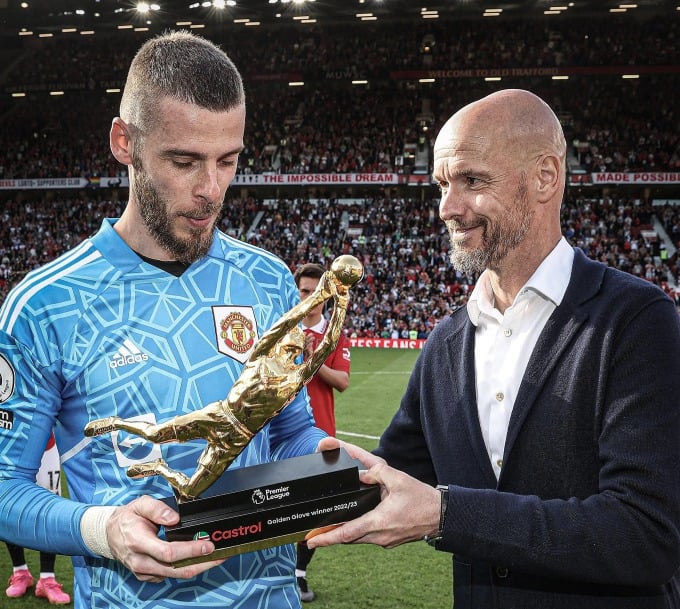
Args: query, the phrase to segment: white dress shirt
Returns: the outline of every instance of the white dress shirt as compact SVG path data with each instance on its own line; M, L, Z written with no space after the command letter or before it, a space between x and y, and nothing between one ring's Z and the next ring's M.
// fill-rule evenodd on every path
M494 306L494 298L487 271L482 273L467 303L467 311L471 321L476 326L475 349L476 394L479 420L483 437L496 477L500 475L509 422L519 387L537 340L551 314L561 302L570 279L574 255L573 249L563 237L518 293L512 305L502 315Z

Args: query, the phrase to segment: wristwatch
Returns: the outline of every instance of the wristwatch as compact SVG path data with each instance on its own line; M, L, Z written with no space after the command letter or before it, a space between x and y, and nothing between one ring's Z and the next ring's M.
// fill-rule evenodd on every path
M438 531L432 536L427 535L423 538L425 542L431 546L436 548L438 543L442 537L445 517L448 504L448 495L449 493L448 486L444 485L437 485L436 489L440 492L441 501L440 508L440 517Z

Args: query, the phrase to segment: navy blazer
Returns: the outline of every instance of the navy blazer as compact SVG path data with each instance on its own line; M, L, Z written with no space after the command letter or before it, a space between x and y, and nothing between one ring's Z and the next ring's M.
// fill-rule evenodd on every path
M475 329L463 307L437 324L418 359L399 408L375 451L392 465L428 483L449 485L449 501L443 537L437 549L453 553L455 609L680 609L680 321L673 302L655 285L588 259L577 249L567 294L547 322L528 363L511 416L500 477L496 481L479 425L475 391L474 344Z

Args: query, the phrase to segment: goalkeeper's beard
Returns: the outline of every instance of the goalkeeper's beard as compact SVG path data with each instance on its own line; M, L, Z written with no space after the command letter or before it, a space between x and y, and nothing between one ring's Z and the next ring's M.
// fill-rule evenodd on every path
M219 211L222 205L205 201L202 206L175 216L195 217L197 218L215 215L215 221L208 229L190 229L188 238L183 237L177 233L173 223L173 218L168 212L168 205L166 200L162 198L150 177L141 166L135 168L131 179L131 187L135 195L140 215L147 229L156 242L176 260L183 263L190 264L203 257L207 254L212 244Z

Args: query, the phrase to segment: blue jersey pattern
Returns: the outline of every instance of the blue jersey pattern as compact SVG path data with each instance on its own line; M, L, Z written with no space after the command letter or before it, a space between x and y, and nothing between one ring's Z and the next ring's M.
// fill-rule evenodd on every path
M192 475L205 444L203 440L155 445L122 431L94 438L83 437L86 422L111 415L160 422L224 398L241 371L243 358L232 357L219 333L221 310L245 311L255 322L258 337L299 300L289 269L276 256L217 232L209 253L178 278L142 261L113 230L114 220L105 220L99 232L69 253L30 274L10 293L0 312L0 366L14 390L0 388L0 409L4 414L0 436L0 537L21 545L75 556L75 607L101 608L196 607L253 608L299 606L294 576L294 549L289 545L236 556L192 580L166 580L161 584L141 582L119 563L91 555L81 538L78 521L89 504L121 505L143 494L164 498L173 493L164 478L128 479L127 466L162 456L171 467ZM256 436L230 467L241 467L313 452L324 433L314 427L305 390ZM71 500L62 499L33 484L45 444L54 426Z

